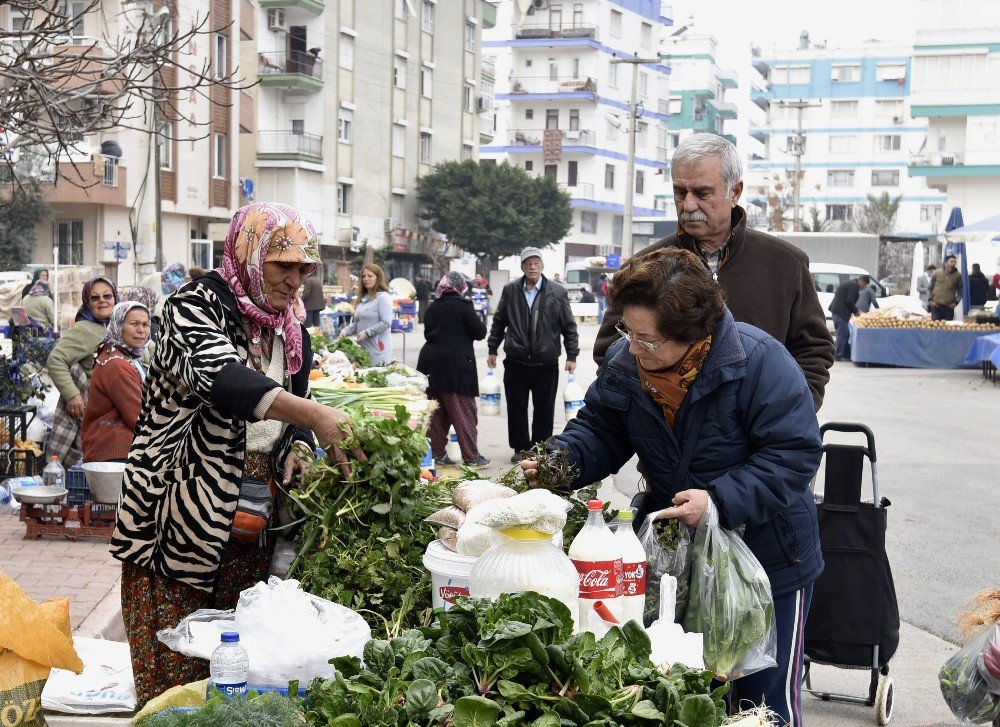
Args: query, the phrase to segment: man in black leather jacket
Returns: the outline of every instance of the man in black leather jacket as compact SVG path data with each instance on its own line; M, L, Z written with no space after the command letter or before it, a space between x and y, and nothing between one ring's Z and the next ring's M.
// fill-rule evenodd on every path
M499 345L504 341L504 386L507 403L509 444L514 451L511 462L522 460L520 453L552 436L555 401L559 378L560 336L564 342L566 353L566 370L573 373L579 351L577 329L565 288L548 280L542 275L543 265L540 249L528 246L521 253L521 268L524 275L504 287L493 321L488 340L488 367L496 368ZM530 395L534 410L530 435L528 430L527 411Z

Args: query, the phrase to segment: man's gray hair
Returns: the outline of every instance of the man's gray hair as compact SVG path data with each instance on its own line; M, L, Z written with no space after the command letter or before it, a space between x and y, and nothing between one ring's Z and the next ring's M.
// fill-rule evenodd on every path
M734 145L722 136L709 132L697 132L682 139L674 151L671 164L690 164L706 157L716 157L720 158L722 175L726 184L727 194L731 193L736 185L742 178L742 164L738 151Z

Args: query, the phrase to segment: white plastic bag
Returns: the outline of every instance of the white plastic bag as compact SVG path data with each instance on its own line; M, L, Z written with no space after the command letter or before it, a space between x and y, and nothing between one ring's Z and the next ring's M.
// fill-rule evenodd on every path
M701 633L685 633L681 625L674 621L677 595L677 578L664 574L660 582L659 599L659 618L645 630L651 641L651 659L665 674L674 663L680 663L692 668L704 669L703 648L703 639Z
M184 619L176 628L158 632L157 638L170 648L183 654L207 659L218 645L222 631L235 630L240 634L240 641L248 654L250 665L248 684L252 687L286 687L291 679L305 684L315 677L331 678L335 672L328 659L340 656L362 657L364 646L371 638L371 629L361 616L350 609L304 592L296 580L282 580L272 576L266 584L262 582L242 592L235 611L199 611Z
M73 640L74 646L84 665L84 671L78 675L70 671L56 668L52 670L42 693L42 709L80 715L87 715L134 711L136 707L136 693L128 643L76 636Z
M561 532L565 525L570 505L566 500L545 489L535 489L496 501L495 506L479 514L476 519L481 524L497 530L503 530L509 528L524 528L551 535Z
M456 552L461 555L478 558L489 549L500 542L500 535L493 529L479 523L479 519L504 500L487 500L469 509L466 513L466 518L458 529L456 543Z

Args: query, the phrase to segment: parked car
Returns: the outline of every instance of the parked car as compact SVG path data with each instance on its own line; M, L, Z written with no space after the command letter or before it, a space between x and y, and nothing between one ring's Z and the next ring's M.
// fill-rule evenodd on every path
M849 279L853 279L866 274L872 279L870 284L875 290L878 304L881 308L900 307L914 313L927 314L918 298L905 295L889 295L886 287L867 271L859 267L825 263L810 263L809 268L818 297L826 317L828 328L833 331L832 317L829 308L835 293L840 284Z

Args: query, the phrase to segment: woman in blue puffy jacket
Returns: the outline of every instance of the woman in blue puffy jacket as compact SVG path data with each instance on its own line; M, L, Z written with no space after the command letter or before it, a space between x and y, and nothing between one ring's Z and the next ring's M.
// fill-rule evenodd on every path
M809 484L821 460L821 441L813 401L801 369L780 342L753 326L735 322L725 306L723 293L702 261L691 252L669 248L628 262L609 283L609 309L622 313L621 339L612 345L598 378L587 392L585 407L549 445L567 448L579 474L574 487L601 480L638 453L650 493L636 521L659 509L659 517L675 517L694 527L712 500L724 528L744 527L743 539L767 572L774 596L777 637L777 666L732 681L734 705L765 704L790 725L800 726L804 626L814 582L823 569L815 507ZM534 461L521 462L529 481L537 474Z

